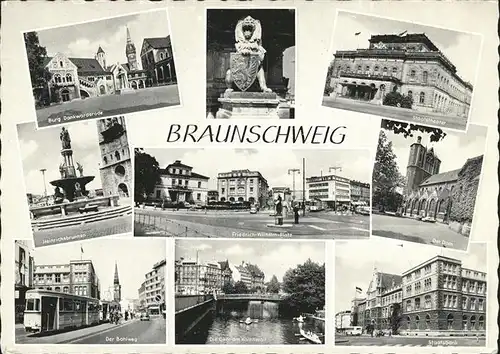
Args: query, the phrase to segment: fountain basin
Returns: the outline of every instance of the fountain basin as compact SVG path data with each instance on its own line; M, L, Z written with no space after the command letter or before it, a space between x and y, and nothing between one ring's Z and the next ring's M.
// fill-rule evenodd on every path
M83 195L87 194L86 193L85 185L94 180L95 176L82 176L80 177L70 177L62 179L51 181L50 184L56 187L61 188L64 192L66 200L67 198L71 203L75 198L75 184L79 182L82 194Z
M96 205L101 208L113 207L118 206L119 195L108 196L89 199L86 198L76 201L50 205L49 206L35 207L29 208L33 218L38 218L48 216L58 216L62 217L67 215L71 213L79 213L79 208L83 207L88 204Z

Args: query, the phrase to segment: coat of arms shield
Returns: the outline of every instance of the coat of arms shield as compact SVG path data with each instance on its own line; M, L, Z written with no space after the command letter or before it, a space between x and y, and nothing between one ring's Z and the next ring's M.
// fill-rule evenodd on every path
M236 87L242 91L246 91L255 81L260 64L260 60L258 54L243 55L239 53L231 53L230 62L231 77Z

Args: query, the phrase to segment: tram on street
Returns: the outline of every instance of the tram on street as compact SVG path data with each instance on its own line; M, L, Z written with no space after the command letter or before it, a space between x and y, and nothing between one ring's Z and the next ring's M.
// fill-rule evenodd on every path
M109 301L103 300L99 300L99 320L101 323L110 321L111 306L111 302Z
M27 290L25 297L26 299L26 304L24 312L24 327L27 332L45 332L56 331L71 328L78 328L99 323L99 300L93 298L48 290L37 289Z

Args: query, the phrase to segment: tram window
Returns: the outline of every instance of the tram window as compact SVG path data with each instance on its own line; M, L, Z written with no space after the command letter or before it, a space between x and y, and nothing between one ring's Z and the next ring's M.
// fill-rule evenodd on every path
M80 302L81 301L75 301L75 311L81 311Z
M74 311L74 305L73 301L69 299L65 299L63 302L63 305L62 310L65 311Z
M29 311L40 311L40 299L27 299L26 304L26 310Z

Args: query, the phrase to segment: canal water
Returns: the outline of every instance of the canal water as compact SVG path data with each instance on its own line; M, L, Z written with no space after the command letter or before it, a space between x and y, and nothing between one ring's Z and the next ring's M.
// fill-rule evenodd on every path
M323 341L324 329L324 322L311 319L303 323L294 322L292 317L281 314L277 303L270 302L250 301L250 302L218 305L217 310L205 317L179 344L210 344L215 345L220 344L233 345L242 344L265 345L294 344L312 344L308 340L301 339L299 333L301 328L305 331L314 331ZM242 323L247 317L257 321L249 325Z

